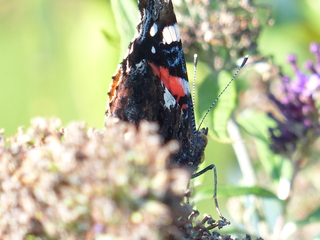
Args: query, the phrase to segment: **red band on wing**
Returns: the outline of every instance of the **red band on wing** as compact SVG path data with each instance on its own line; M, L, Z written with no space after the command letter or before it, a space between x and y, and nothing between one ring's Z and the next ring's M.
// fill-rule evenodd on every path
M172 95L176 97L177 104L178 103L179 103L180 98L185 96L186 94L184 88L183 83L181 78L175 76L171 76L168 69L160 66L160 67L157 66L151 63L149 63L149 64L157 75L161 80L165 86L170 92ZM181 109L185 109L186 108L186 104L181 105Z

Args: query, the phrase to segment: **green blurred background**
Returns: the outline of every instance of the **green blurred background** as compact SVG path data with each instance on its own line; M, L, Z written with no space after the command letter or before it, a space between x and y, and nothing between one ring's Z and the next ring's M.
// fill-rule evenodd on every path
M6 130L5 136L13 134L19 126L28 126L30 119L36 116L56 116L62 119L64 125L71 121L85 121L90 126L102 128L109 84L120 58L120 45L114 19L109 0L37 0L0 0L0 127ZM284 70L292 74L291 69L283 64L286 55L292 51L300 55L299 62L311 56L308 51L310 41L320 41L319 15L320 1L316 0L278 0L268 1L264 0L259 2L275 6L273 16L276 21L273 27L263 29L260 41L260 50L266 55L272 54L275 58L276 62L285 66Z
M29 0L0 1L0 128L4 128L6 137L16 132L18 126L29 126L30 118L37 116L44 116L48 117L55 116L61 118L64 125L71 121L85 121L89 125L102 129L109 85L112 75L116 69L119 58L119 45L116 40L117 36L114 19L109 1L103 0L41 0L37 1ZM114 38L108 42L102 31L110 34Z
M60 118L64 126L71 121L85 121L91 127L102 129L108 89L113 75L121 58L120 54L123 50L116 27L114 17L109 0L0 0L0 128L4 128L6 138L17 131L18 126L29 126L31 118L38 116L49 117L55 116ZM293 52L299 54L299 63L313 56L309 53L309 44L313 41L320 41L319 14L320 0L259 0L260 3L274 8L273 17L275 24L271 27L263 29L259 42L259 48L265 56L273 55L276 63L282 65L285 73L292 75L292 70L285 62L286 54ZM207 159L216 163L220 173L219 184L235 182L241 177L230 145L217 143L210 139L206 152ZM206 184L212 186L212 180L209 176ZM227 167L229 174L224 174ZM137 8L132 10L138 13Z

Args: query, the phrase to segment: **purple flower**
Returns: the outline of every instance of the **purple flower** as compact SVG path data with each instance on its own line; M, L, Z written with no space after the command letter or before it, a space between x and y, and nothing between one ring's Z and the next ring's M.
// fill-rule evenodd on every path
M314 62L310 60L305 63L305 68L311 72L311 75L304 74L299 68L296 61L297 59L295 55L291 54L288 56L287 60L293 67L295 74L295 80L291 82L289 77L285 76L282 77L282 84L280 89L282 94L282 96L278 98L271 94L269 98L277 107L284 117L284 121L279 121L270 112L269 116L277 122L277 127L269 129L272 142L271 149L277 153L283 154L289 157L296 151L298 144L303 150L307 150L313 142L320 134L319 114L316 105L316 94L320 86L320 46L316 43L312 43L310 47L310 52L314 54L316 61Z

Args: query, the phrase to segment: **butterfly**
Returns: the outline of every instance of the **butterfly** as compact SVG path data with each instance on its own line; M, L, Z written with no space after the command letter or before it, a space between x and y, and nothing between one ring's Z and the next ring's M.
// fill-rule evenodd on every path
M207 137L208 129L204 128L197 130L195 125L194 108L190 91L185 60L180 35L176 18L171 0L140 0L138 4L141 18L140 22L137 27L137 33L129 45L127 53L123 60L119 65L112 82L109 92L109 102L107 106L106 117L112 116L117 117L124 121L135 123L137 126L142 119L158 123L160 128L159 133L163 138L165 143L171 140L178 140L180 144L180 151L173 155L169 161L180 166L187 166L193 173L202 161L204 154L204 150L207 144Z

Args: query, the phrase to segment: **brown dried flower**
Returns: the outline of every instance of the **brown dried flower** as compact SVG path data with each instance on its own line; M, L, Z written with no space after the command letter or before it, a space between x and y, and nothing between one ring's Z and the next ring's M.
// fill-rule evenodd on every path
M192 210L189 204L183 204L184 194L183 190L187 185L191 174L183 169L168 169L166 163L169 155L178 149L175 141L163 146L161 138L156 133L158 128L156 124L142 122L137 129L134 125L113 120L108 122L103 132L93 129L86 130L85 123L71 123L65 128L58 130L61 126L60 119L50 119L36 118L31 121L32 125L26 132L20 127L18 134L6 139L1 134L0 159L0 239L74 239L221 239L222 235L216 232L210 233L209 230L221 227L207 215L203 221L195 220L199 213Z

